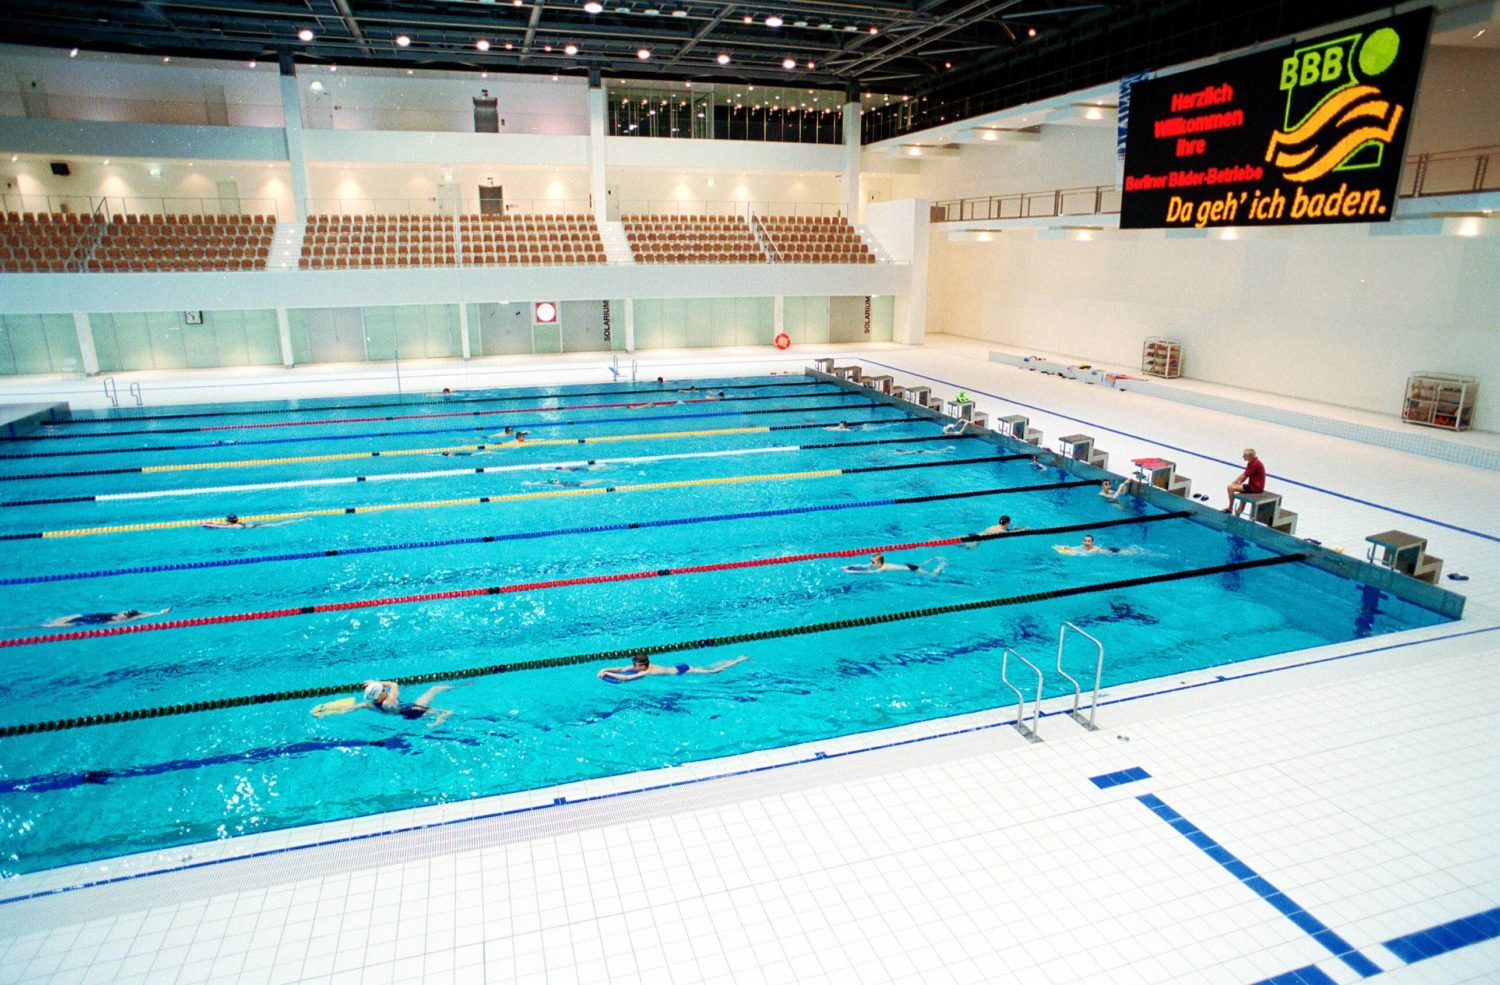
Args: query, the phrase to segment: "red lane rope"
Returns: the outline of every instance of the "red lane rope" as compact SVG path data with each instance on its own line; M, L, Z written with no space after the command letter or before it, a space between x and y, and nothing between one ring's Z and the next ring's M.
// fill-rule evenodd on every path
M265 422L210 426L181 430L209 432L213 431L323 425L328 424L361 423L510 414L556 411L651 407L708 402L722 402L728 398L695 398L683 400L638 401L589 405L551 406L401 415L359 417L319 420L305 420L281 422ZM108 436L106 431L98 436Z
M311 614L345 611L382 606L516 593L576 586L630 581L658 577L732 570L913 549L956 545L965 542L965 537L947 537L931 540L690 566L463 589L305 606L84 630L5 640L0 640L0 647L13 647L241 622L264 620Z

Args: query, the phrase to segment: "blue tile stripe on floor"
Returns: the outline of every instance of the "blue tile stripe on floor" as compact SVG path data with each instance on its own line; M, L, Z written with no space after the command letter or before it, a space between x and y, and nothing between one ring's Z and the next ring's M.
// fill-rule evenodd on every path
M1345 940L1191 822L1186 819L1154 794L1143 794L1137 799L1305 932L1362 977L1370 977L1381 972L1380 967L1349 944Z
M1314 965L1309 965L1304 967L1296 969L1259 981L1254 985L1337 985L1337 981Z
M1141 767L1133 767L1088 778L1100 789L1106 789L1128 783L1150 778L1150 774Z
M1500 906L1492 909L1441 924L1387 941L1385 946L1408 964L1447 953L1462 947L1500 937Z

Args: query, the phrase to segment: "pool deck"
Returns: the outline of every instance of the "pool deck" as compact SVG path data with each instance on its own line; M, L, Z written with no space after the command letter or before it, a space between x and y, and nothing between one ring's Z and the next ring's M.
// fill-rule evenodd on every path
M1044 702L1040 744L1029 744L1014 730L1015 706L918 726L512 796L325 825L27 876L1 883L0 982L993 982L997 981L1194 982L1500 981L1500 656L1500 475L1491 470L1159 397L1041 375L990 360L986 344L940 335L920 349L884 346L825 351L948 395L962 387L990 417L1026 412L1047 437L1091 433L1119 472L1133 457L1167 457L1219 506L1243 445L1256 446L1305 536L1362 558L1367 535L1395 527L1427 538L1469 601L1462 621L1109 690L1092 733L1066 718L1062 701ZM604 356L403 367L407 389L607 381ZM641 377L744 374L802 368L824 350L779 355L737 350L639 355ZM352 393L389 389L385 367L303 370L298 383ZM70 399L78 409L98 383L0 382L0 402ZM206 399L214 374L146 382L147 398ZM282 371L270 371L277 398L294 396ZM1244 392L1230 397L1276 407L1278 398Z

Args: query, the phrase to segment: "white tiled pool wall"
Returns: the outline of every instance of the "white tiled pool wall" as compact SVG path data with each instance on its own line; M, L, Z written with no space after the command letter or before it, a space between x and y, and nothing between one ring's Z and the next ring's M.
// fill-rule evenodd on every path
M1493 539L1455 529L1486 522L1473 505L1496 491L1494 477L1456 464L1418 497L1398 480L1407 465L1399 452L1337 448L1338 467L1326 466L1327 440L1277 434L1282 456L1302 442L1297 475L1325 491L1347 482L1363 498L1299 491L1306 532L1353 552L1364 533L1398 524L1371 503L1390 501L1403 517L1447 514L1442 554L1474 577L1467 617L1460 622L1108 690L1101 700L1099 732L1088 733L1061 715L1072 700L1043 702L1042 745L1027 745L1010 726L1015 706L894 730L558 788L233 840L176 853L199 861L320 841L325 845L0 905L0 981L870 981L1255 981L1299 970L1297 981L1495 981L1500 948L1483 915L1500 905L1500 757L1493 742L1500 670ZM1096 418L1094 388L976 364L977 346L937 339L926 349L879 356L927 377L958 379L988 412L986 390ZM1124 433L1158 435L1181 449L1225 429L1225 416L1192 407L1166 414L1132 401L1111 407ZM74 884L91 866L10 880L5 896ZM1114 461L1159 453L1161 447L1116 433L1095 435ZM1213 495L1209 471L1220 458L1173 456ZM110 875L170 863L175 853L111 863ZM1080 418L1036 413L1033 422L1055 437ZM730 356L712 376L765 371ZM435 825L411 833L344 840L411 825ZM1089 777L1130 777L1102 788Z

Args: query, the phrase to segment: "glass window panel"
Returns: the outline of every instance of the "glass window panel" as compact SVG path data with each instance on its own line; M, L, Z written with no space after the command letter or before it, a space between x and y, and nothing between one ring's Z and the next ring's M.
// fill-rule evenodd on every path
M145 317L152 359L152 369L173 369L188 368L183 332L183 316L181 312L150 312Z

